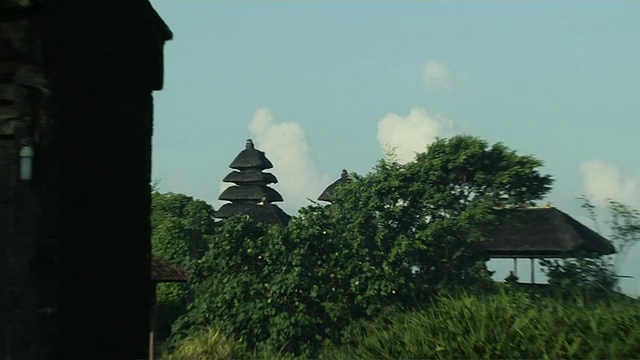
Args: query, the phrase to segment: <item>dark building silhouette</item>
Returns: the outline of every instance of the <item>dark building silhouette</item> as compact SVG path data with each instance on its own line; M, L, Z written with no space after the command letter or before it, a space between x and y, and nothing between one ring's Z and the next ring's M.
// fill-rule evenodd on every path
M0 359L143 359L147 357L151 295L150 222L150 197L151 145L153 114L152 91L161 89L163 81L163 44L173 36L147 0L0 0Z
M240 152L230 165L230 168L235 169L225 177L222 181L235 184L224 190L219 199L231 202L223 205L214 215L218 218L224 219L236 215L245 214L258 221L270 224L287 225L291 217L272 202L283 202L282 196L275 190L267 185L278 182L274 174L262 172L273 167L272 163L268 160L263 152L255 148L252 140L248 139L244 150Z

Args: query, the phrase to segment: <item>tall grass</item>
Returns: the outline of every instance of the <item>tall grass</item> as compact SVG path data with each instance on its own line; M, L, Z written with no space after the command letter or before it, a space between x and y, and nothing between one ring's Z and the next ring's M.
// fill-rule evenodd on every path
M327 343L319 352L319 359L623 359L640 359L640 301L622 297L611 297L599 300L582 296L567 298L510 290L494 294L474 295L467 293L446 294L439 296L420 310L408 312L389 312L372 321L355 323L344 331L342 345L337 346ZM227 337L214 327L204 327L192 330L174 342L162 358L167 360L294 359L292 355L283 352L249 351L238 342Z
M229 339L216 328L212 327L203 327L195 329L188 335L171 344L162 358L168 360L229 360L236 357L237 348L236 344Z
M223 334L218 328L211 326L193 328L189 333L177 338L163 351L161 358L167 360L221 360L244 359L278 359L282 360L295 359L292 355L287 354L283 352L276 352L259 349L252 351L247 351L245 347L240 343L233 340Z
M479 296L463 294L441 296L423 310L407 313L398 313L352 327L344 336L344 345L338 348L330 346L320 356L325 359L501 359L569 359L640 358L640 305L638 301L609 301L589 302L580 297L564 300L519 292L502 292L498 294Z

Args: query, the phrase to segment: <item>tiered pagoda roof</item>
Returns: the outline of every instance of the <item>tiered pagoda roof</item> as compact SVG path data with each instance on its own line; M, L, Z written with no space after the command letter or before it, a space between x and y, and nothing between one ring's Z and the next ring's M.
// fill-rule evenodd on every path
M282 195L267 185L277 183L277 179L273 174L262 171L273 167L272 163L268 160L263 152L255 148L252 140L248 139L244 150L239 153L230 165L231 168L236 170L228 174L222 181L236 184L229 187L219 196L219 200L231 201L223 206L214 214L218 218L227 218L235 215L244 214L251 216L255 220L271 224L286 225L290 219L289 215L272 203L283 201Z

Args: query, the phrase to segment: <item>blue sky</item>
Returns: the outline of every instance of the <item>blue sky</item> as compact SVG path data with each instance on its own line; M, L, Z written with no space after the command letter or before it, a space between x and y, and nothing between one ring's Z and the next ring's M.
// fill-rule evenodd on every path
M223 178L230 170L228 166L250 137L271 160L280 183L274 186L285 197L281 207L291 214L317 195L345 169L361 173L368 172L383 155L384 146L396 147L399 157L408 160L413 152L422 150L435 137L464 133L503 143L523 154L533 154L545 162L544 170L557 180L546 201L591 226L575 197L589 193L597 203L610 196L640 208L640 171L637 166L640 104L640 2L589 1L543 2L468 1L464 2L415 1L235 2L172 0L152 0L152 4L174 32L174 39L165 45L165 87L155 94L153 177L160 180L160 190L183 193L205 200L217 208ZM625 291L640 295L640 246L632 251L621 272L637 278L623 281ZM502 279L511 264L491 262Z

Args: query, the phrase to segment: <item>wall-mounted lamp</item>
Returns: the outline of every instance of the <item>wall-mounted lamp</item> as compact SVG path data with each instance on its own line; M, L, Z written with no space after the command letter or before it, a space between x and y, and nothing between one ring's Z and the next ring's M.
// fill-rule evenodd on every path
M33 163L33 159L34 155L31 138L28 138L21 140L21 148L19 153L20 161L20 180L27 181L32 180Z

